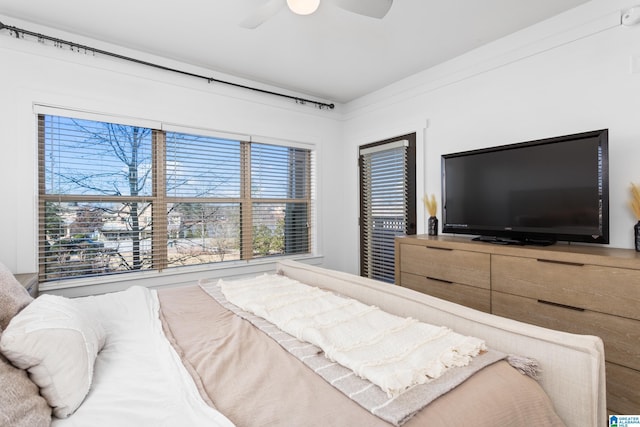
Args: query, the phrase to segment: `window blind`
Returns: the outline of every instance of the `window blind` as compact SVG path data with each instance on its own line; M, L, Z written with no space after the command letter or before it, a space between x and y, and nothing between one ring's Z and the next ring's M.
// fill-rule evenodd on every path
M310 231L312 158L310 150L300 148L256 143L251 143L251 183L250 187L252 204L253 257L258 257L276 254L297 254L311 251Z
M395 236L414 233L415 224L415 195L414 186L415 152L408 139L400 139L360 148L360 179L361 213L360 218L361 240L361 275L388 282L393 282L395 274Z
M243 140L155 129L51 115L39 115L39 241L40 281L47 281L155 269L291 254L309 253L312 249L311 234L313 157L311 149L255 143Z
M152 182L151 167L153 156L151 129L89 120L41 115L39 119L39 160L40 164L39 189L39 254L41 279L50 280L128 270L141 270L151 267L153 257L152 238Z
M168 220L168 266L173 267L212 262L220 262L240 259L240 219L242 202L241 195L242 186L246 176L242 169L243 141L174 132L166 132L166 190L166 209Z

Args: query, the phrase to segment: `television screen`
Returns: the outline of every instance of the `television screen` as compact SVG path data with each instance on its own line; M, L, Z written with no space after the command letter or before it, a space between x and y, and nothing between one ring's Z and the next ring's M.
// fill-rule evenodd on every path
M442 197L443 233L479 234L479 239L497 243L514 243L549 244L559 240L599 243L609 243L608 193L608 130L595 131L451 154L442 156Z

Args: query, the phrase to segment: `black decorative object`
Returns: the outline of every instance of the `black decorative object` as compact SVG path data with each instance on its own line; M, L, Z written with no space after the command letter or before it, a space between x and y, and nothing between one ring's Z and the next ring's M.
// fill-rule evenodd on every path
M639 252L640 252L640 219L634 226L634 234L635 250Z
M438 232L438 221L437 217L431 215L428 219L428 235L431 236L437 236ZM638 233L640 230L640 225L636 225L636 250L638 250L639 244L638 237ZM640 220L639 223L637 224L640 224Z

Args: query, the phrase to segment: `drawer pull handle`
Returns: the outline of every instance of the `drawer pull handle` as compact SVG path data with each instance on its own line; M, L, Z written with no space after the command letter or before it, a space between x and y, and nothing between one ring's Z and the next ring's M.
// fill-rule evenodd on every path
M553 306L569 309L582 312L586 310L585 309L578 307L562 304L549 301L543 300L538 299L537 301L540 303Z
M574 266L578 266L580 267L585 265L582 263L573 262L561 261L545 259L542 259L538 258L537 261L540 262L558 264Z
M430 280L441 282L447 284L453 284L453 282L442 279L426 276L427 279Z
M450 248L436 247L430 246L426 246L427 249L431 249L445 251L452 251L454 250Z

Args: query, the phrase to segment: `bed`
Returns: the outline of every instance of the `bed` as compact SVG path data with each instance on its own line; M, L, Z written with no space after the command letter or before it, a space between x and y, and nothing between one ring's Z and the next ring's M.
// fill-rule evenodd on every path
M0 271L0 425L107 426L113 425L216 426L335 426L510 425L539 425L598 426L606 423L604 356L602 341L597 337L558 332L490 315L396 286L284 259L271 274L233 280L203 280L190 286L152 290L135 286L123 292L73 299L44 294L32 301L3 266ZM334 351L300 333L317 330L304 323L303 327L289 331L284 326L301 322L299 314L285 319L284 324L260 314L253 301L242 301L241 286L248 286L270 280L281 293L284 286L305 286L340 305L339 314L355 310L375 314L368 322L377 327L388 321L424 328L443 325L459 339L485 346L456 367L443 369L423 383L405 383L387 371L373 369L371 361L358 359L353 371L335 361L356 347L352 343ZM343 321L331 322L342 330ZM270 301L270 297L260 296L259 301Z

